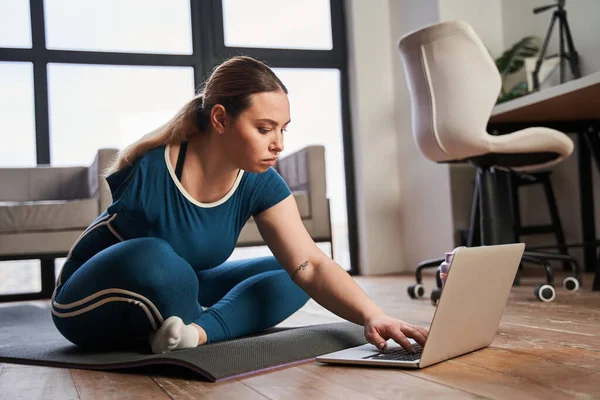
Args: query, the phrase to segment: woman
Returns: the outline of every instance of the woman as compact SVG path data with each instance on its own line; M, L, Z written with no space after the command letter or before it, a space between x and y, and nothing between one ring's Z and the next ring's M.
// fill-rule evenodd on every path
M387 316L366 295L344 270L318 248L304 228L295 202L287 185L272 167L283 148L283 135L291 119L286 87L266 65L249 57L235 57L218 66L205 84L203 92L185 105L171 121L123 150L105 174L113 196L113 203L90 225L73 246L61 271L52 300L52 315L56 327L70 341L83 347L110 348L126 346L136 339L148 336L153 353L161 353L246 335L274 326L301 308L310 297L341 317L364 326L366 339L382 350L389 337L411 351L410 336L423 346L428 335L425 329ZM252 215L275 257L226 262L235 247L240 230Z

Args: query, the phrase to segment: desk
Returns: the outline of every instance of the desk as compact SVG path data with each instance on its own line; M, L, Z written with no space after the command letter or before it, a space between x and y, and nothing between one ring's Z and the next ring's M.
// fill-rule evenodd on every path
M584 249L584 262L586 271L595 271L593 290L600 290L600 265L597 260L593 194L590 151L593 155L600 170L600 146L598 136L600 129L600 71L592 74L503 103L494 107L488 126L488 132L507 133L533 126L544 126L577 135L579 181L581 214Z

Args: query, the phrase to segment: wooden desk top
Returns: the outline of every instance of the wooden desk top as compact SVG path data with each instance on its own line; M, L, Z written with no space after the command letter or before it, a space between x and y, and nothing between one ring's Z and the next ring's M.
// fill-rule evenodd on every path
M600 71L577 79L573 80L503 103L494 107L489 123L514 122L558 121L581 120L600 120Z

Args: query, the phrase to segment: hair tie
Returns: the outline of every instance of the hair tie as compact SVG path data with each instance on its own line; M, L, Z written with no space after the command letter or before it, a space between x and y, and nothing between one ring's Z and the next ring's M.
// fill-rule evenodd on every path
M197 111L196 116L196 122L198 129L202 132L204 132L207 128L209 124L210 120L210 114L212 107L213 106L204 105Z

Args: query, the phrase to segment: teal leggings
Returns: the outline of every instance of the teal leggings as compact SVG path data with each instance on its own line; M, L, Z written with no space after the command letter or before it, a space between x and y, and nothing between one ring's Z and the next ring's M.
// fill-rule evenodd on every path
M118 242L100 251L81 264L74 255L66 260L61 275L67 279L59 282L52 301L52 317L57 328L63 336L76 345L91 348L114 348L124 346L157 330L169 316L178 316L187 324L196 323L206 331L209 343L251 334L276 325L301 308L309 299L308 295L293 282L287 273L273 257L226 262L209 270L195 271L189 263L177 254L167 242L159 238L145 237Z

